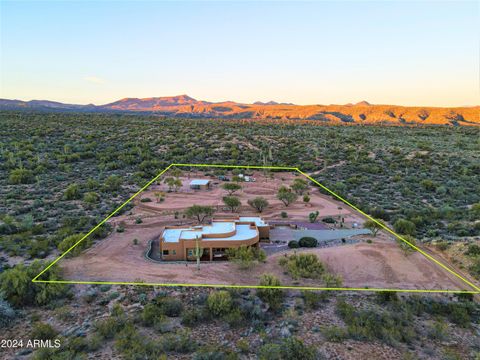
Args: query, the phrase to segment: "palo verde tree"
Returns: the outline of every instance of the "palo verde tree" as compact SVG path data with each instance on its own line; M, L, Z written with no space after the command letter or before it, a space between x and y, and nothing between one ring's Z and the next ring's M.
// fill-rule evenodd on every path
M281 186L278 191L277 194L277 198L281 201L282 201L285 206L288 207L289 205L297 200L298 196L297 194L293 192L288 188L284 186Z
M229 183L226 183L222 185L222 188L227 191L229 196L231 196L236 192L242 189L242 187L240 184L233 182Z
M237 211L240 206L241 206L241 201L237 198L239 197L231 196L224 196L222 200L227 207L232 213Z
M374 237L377 235L378 231L382 229L382 227L378 222L382 223L384 223L380 220L376 220L379 222L372 221L374 220L367 220L364 224L364 228L369 229L372 233Z
M263 197L256 197L252 199L250 199L247 201L248 205L255 209L257 212L262 213L264 209L268 207L269 206L269 202Z
M296 178L298 179L295 179L291 187L292 189L296 194L303 195L303 194L308 188L308 182L305 180L300 178Z
M204 220L208 217L212 216L214 212L214 210L211 206L193 205L186 210L185 215L189 218L193 218L197 220L199 224L204 222Z

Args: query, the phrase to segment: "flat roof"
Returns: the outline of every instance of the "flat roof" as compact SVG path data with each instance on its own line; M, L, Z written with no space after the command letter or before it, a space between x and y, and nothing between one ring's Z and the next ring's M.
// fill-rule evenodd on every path
M210 181L211 180L205 179L193 179L192 181L191 179L190 185L207 185Z
M203 235L227 233L235 230L235 234L229 237L211 238L203 239L209 241L236 241L249 239L253 237L257 234L257 228L251 229L249 225L240 225L233 222L214 222L210 225L202 226L196 226L172 229L164 229L163 236L164 242L168 242L172 243L177 242L181 239L188 240L195 240L198 235L199 239Z
M267 225L264 220L259 217L239 217L239 221L242 222L251 222L255 223L256 226L265 226Z

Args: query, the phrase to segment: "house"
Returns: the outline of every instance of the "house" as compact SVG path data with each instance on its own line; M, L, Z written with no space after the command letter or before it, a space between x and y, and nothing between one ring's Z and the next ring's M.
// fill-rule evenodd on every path
M243 245L258 247L260 239L268 239L270 226L259 217L238 217L233 219L213 219L210 225L186 226L167 226L160 237L160 255L163 260L196 260L195 252L197 245L203 249L201 260L205 261L220 260L226 259L226 250L230 248L235 248Z
M196 190L205 190L210 188L210 185L211 181L207 179L193 179L190 183L190 188Z

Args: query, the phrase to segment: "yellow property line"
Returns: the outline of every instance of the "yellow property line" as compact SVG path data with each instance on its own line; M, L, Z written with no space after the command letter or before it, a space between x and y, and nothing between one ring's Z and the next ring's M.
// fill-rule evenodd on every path
M93 228L89 232L63 253L32 279L32 282L45 283L80 284L98 284L121 285L165 286L201 287L244 288L254 288L258 289L265 288L289 289L304 290L349 291L387 291L404 292L427 293L468 293L475 294L480 293L480 288L470 282L428 254L406 240L383 224L361 210L296 167L268 166L242 165L206 164L201 164L175 163L170 165L162 171L103 220ZM142 192L168 170L173 166L187 167L237 168L283 170L297 171L304 176L349 206L376 223L384 229L399 239L403 241L429 259L466 283L477 291L457 290L448 290L390 289L368 288L333 288L290 286L272 286L250 285L230 285L208 284L174 284L130 282L79 281L57 280L36 280L43 274L86 238L107 221L127 204Z

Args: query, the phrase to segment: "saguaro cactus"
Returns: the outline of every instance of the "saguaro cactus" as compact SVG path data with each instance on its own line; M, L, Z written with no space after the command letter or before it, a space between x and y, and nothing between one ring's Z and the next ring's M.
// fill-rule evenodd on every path
M200 241L198 236L196 236L195 246L194 253L195 258L196 256L197 266L197 270L200 270L200 260L203 254L204 249L200 247Z

